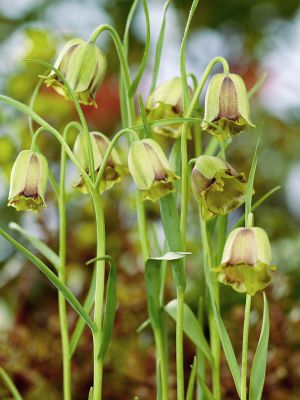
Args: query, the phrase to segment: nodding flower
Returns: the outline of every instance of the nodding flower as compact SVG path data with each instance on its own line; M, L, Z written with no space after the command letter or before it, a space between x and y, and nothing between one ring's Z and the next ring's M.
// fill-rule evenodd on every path
M218 274L218 280L222 283L229 285L236 291L253 295L257 292L266 288L271 281L270 271L277 269L271 265L272 258L270 242L266 233L262 228L256 227L251 228L237 228L232 231L226 241L220 266L212 270Z
M86 42L81 39L77 38L68 42L62 50L57 59L54 66L62 75L72 88L80 103L87 105L96 105L95 100L96 93L104 78L107 65L106 56L94 43ZM48 87L52 87L60 94L69 99L70 97L69 90L54 70L49 75L45 77L45 82Z
M42 207L46 208L44 197L48 176L48 166L47 159L41 154L28 150L22 150L19 154L13 166L10 181L10 188L8 201L8 205L14 207L19 211L39 211Z
M167 158L160 146L152 139L143 139L132 143L129 153L128 164L130 172L138 189L142 191L143 197L144 200L148 199L154 202L155 201L160 198L175 190L173 182L180 178L171 169Z
M229 138L246 129L248 126L255 127L251 121L250 116L250 109L247 91L243 80L239 75L233 74L227 74L221 73L213 76L209 84L205 100L205 109L204 120L201 125L203 130L208 132L216 136L221 139Z

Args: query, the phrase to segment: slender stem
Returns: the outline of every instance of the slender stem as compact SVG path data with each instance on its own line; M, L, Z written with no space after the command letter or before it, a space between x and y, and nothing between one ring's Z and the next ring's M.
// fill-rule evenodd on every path
M177 288L177 312L176 335L176 359L177 381L177 400L184 400L184 369L183 346L183 327L184 305L184 290L181 288Z
M94 321L97 328L97 331L93 333L94 350L94 373L93 396L93 400L101 400L102 398L103 363L102 359L98 357L100 347L102 330L103 310L105 276L105 261L98 259L105 256L105 222L101 196L98 191L93 190L91 193L93 202L96 220L97 247L96 258L98 258L95 264L96 270L95 306L94 313Z
M248 353L248 349L249 327L249 323L251 307L251 297L248 293L246 296L245 313L244 320L243 335L242 356L242 366L241 387L241 400L247 400L247 375Z
M59 211L59 255L60 263L58 273L58 277L64 285L66 283L66 209L65 186L66 164L66 153L64 147L61 145L60 168ZM62 346L63 364L64 400L71 400L71 360L69 356L70 348L68 326L66 300L60 291L58 295L59 307L60 328L61 334ZM69 128L73 126L69 124L66 127L63 134L64 139L66 140Z
M1 366L0 369L0 376L2 380L5 384L13 396L14 400L22 400L22 397L15 385L9 376Z
M162 400L168 400L168 381L167 366L166 353L164 347L164 343L163 338L162 331L160 327L154 329L154 331L155 343L158 356L160 374L161 382L162 396Z

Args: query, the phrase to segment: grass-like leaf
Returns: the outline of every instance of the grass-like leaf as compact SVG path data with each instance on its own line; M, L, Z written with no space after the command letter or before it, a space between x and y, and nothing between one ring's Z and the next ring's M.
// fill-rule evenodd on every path
M249 400L261 400L264 385L266 369L268 351L269 333L269 309L267 299L265 293L263 293L264 303L263 319L261 332L259 341L254 358L252 366L250 378L249 393Z
M184 304L184 310L183 329L185 333L192 341L202 352L205 356L211 365L213 364L213 357L211 353L210 348L202 331L199 325L199 323L196 317L191 310L187 304ZM177 300L171 300L165 307L166 312L173 318L176 323L177 317Z
M62 293L65 298L74 309L84 320L94 332L97 328L93 321L83 308L79 302L73 294L47 266L36 256L28 250L13 238L7 233L0 228L0 234L14 246L18 250L30 261L39 269L58 290Z
M193 400L194 396L194 390L197 373L197 359L198 358L194 357L190 375L187 389L186 400Z
M249 175L246 193L245 204L245 214L246 222L249 215L251 211L252 200L254 184L254 180L257 166L258 158L258 149L260 141L261 136L261 132L260 134L257 141L257 142L253 158Z
M59 270L59 264L60 264L58 255L42 241L37 238L28 232L19 225L16 223L12 222L10 223L9 224L9 228L18 232L19 233L32 244L32 246L40 252L56 269L57 270Z
M12 395L14 400L22 400L22 397L15 385L11 378L10 377L2 367L0 367L0 377L9 390Z

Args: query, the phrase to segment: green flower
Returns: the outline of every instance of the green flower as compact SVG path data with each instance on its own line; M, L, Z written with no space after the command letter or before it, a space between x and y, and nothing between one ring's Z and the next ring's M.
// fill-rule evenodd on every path
M47 159L41 154L28 150L22 150L19 154L13 166L10 181L10 188L8 202L8 206L14 207L19 211L39 211L42 207L46 208L44 197L48 176L48 166Z
M224 160L217 157L203 155L197 158L195 165L193 169L191 178L193 191L201 209L202 216L204 220L209 220L218 215L224 215L238 207L244 203L247 184L243 173L237 173L230 164Z
M165 119L183 117L183 99L181 82L181 78L177 77L162 83L152 92L147 101L145 108L148 122L154 121L160 119ZM173 138L177 138L181 136L182 127L182 123L178 123L156 127L151 128L154 133ZM191 138L190 130L188 127L188 138Z
M255 127L252 123L250 117L250 113L249 102L246 88L243 80L239 75L233 74L227 74L221 73L213 76L211 80L206 94L205 105L205 111L204 120L201 125L203 130L217 136L218 138L223 139L229 138L246 129L248 126ZM211 123L218 126L222 131L219 130L210 124Z
M270 264L272 259L270 242L266 233L262 228L255 227L253 228L238 228L233 230L228 237L225 246L220 266L213 269L218 275L218 280L222 283L229 285L235 290L242 293L247 293L253 296L255 293L264 289L268 286L271 280L270 271L274 271L276 268Z
M142 191L143 197L144 200L148 199L154 202L155 201L171 192L176 191L173 184L174 180L179 179L179 178L170 168L168 160L160 146L153 139L145 139L133 142L130 148L128 162L129 169L132 176L138 189Z
M96 105L95 100L96 92L103 80L106 70L107 63L104 53L93 43L85 42L84 40L76 38L68 42L62 50L55 64L56 69L59 71L69 84L75 93L78 99L82 104L89 105ZM49 86L53 87L58 93L69 99L70 97L68 89L53 70L49 75L45 77L45 82L49 88Z
M123 165L115 148L114 148L111 153L105 168L100 184L100 191L101 193L109 189L119 182L127 172L127 167ZM110 140L103 134L99 132L90 132L90 137L93 151L94 165L94 169L96 173L99 171L104 156L110 144ZM84 133L80 133L76 139L73 150L74 154L84 169L89 175L89 165L88 152L86 144L86 139ZM83 193L87 193L87 189L82 176L79 181L74 186Z

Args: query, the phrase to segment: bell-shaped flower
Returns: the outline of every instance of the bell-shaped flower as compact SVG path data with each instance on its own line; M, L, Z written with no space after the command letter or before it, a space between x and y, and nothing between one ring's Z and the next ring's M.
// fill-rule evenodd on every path
M218 280L223 283L231 286L236 291L253 295L257 292L265 289L269 284L271 280L270 271L277 269L271 265L272 260L271 247L267 234L262 228L256 227L252 228L237 228L232 231L226 241L220 266L213 269L218 275Z
M208 87L205 100L205 109L204 120L201 125L203 130L208 132L216 136L221 139L229 138L244 130L249 126L254 127L252 121L251 123L249 102L246 88L243 80L238 74L229 74L221 73L213 76Z
M117 151L114 147L109 158L108 158L100 184L100 191L101 193L109 189L121 180L128 170L126 166L122 163ZM93 153L94 165L94 169L96 173L98 172L102 163L105 154L111 141L102 133L93 131L94 132L90 132L90 137ZM74 154L84 169L89 175L89 160L86 139L84 133L81 132L76 139L73 150ZM87 193L86 185L82 177L74 186L82 192Z
M96 92L102 82L105 75L107 63L105 54L93 43L87 42L81 39L77 38L68 42L62 50L57 59L54 65L72 88L80 103L87 105L96 105L95 100ZM44 77L46 85L52 87L60 94L69 99L70 97L69 91L58 75L53 70L48 76Z
M41 154L28 150L22 150L19 154L13 166L10 181L10 188L8 200L8 205L14 207L19 211L39 211L42 207L46 208L44 197L47 184L48 174L48 166L47 159Z
M201 209L201 213L204 220L209 220L218 215L224 215L230 212L244 203L247 184L243 173L237 173L233 167L224 160L217 157L204 155L197 158L195 165L192 171L191 181L192 183L192 189Z
M174 180L179 179L179 178L171 169L167 158L160 146L152 139L145 139L133 142L130 148L128 162L129 169L132 176L138 189L142 191L143 197L144 200L148 199L152 201L155 201L171 192L175 191L174 184Z

